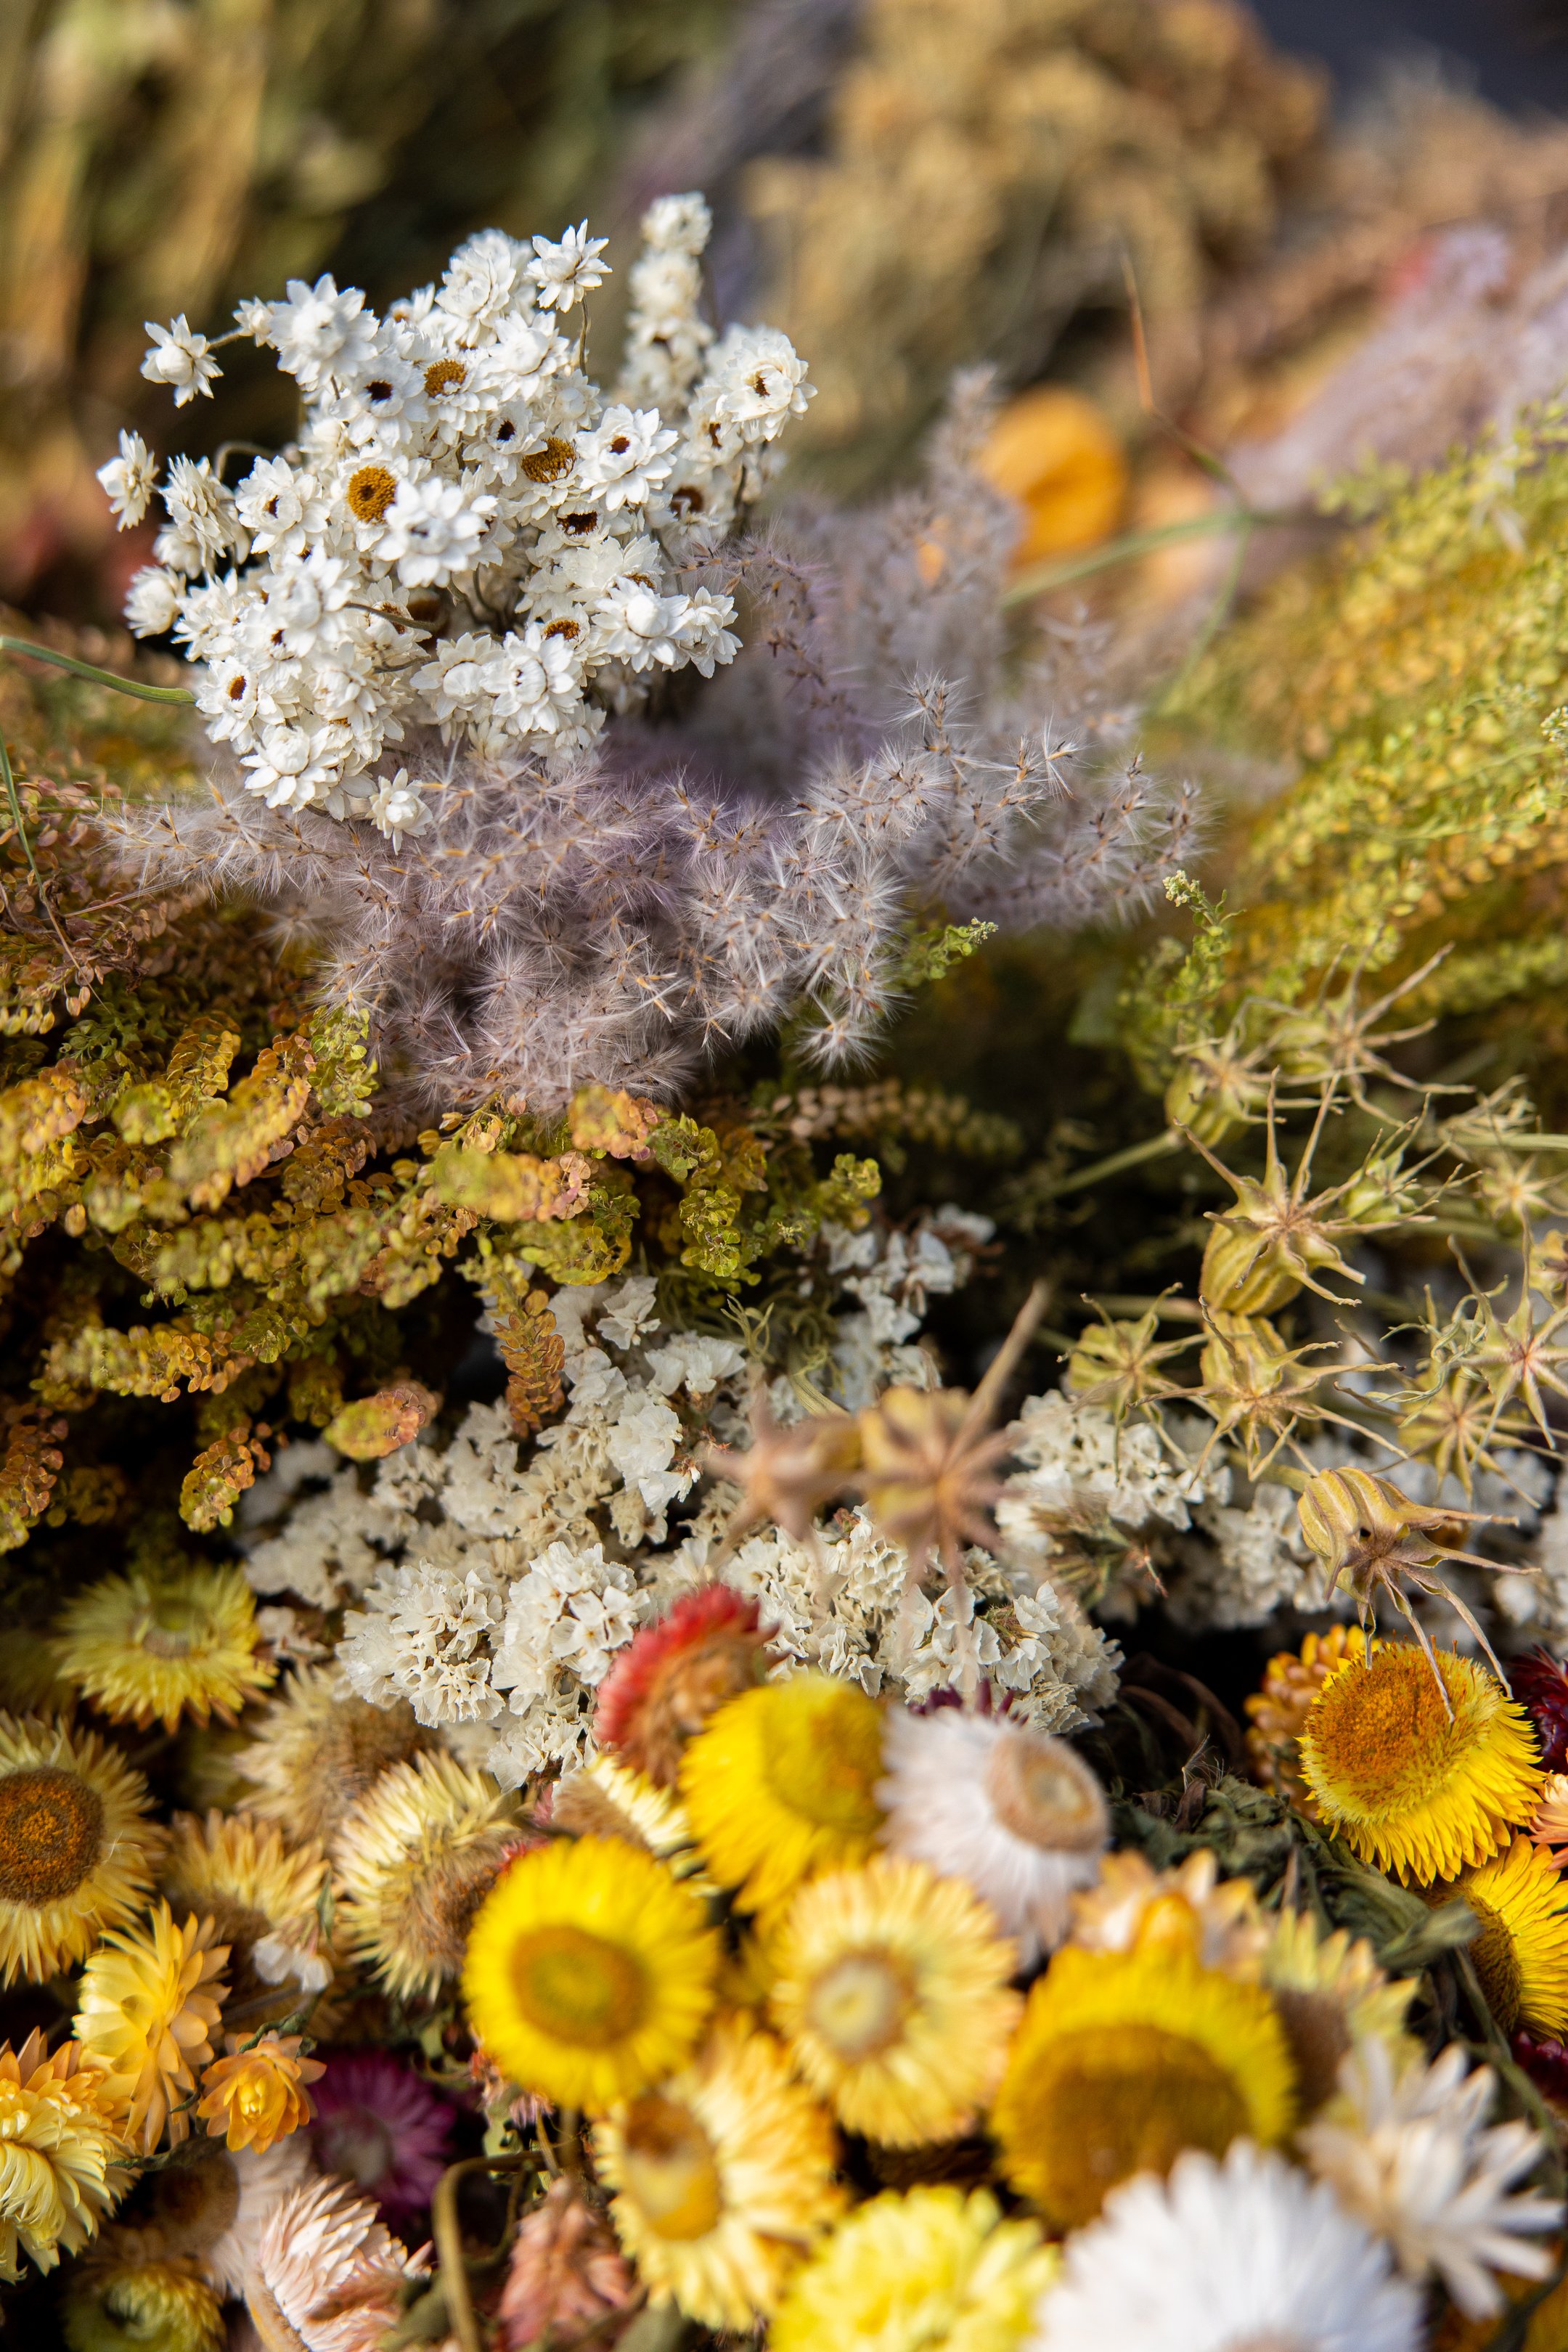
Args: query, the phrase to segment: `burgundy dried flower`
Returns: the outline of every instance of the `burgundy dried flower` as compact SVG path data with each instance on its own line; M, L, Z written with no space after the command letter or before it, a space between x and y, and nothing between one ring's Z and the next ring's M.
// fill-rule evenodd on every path
M342 2053L328 2060L324 2075L312 2088L318 2116L310 2132L315 2154L324 2170L348 2177L392 2219L416 2216L425 2210L449 2159L454 2112L448 2102L389 2053L378 2050Z
M1515 2061L1546 2098L1560 2108L1568 2109L1568 2050L1560 2040L1536 2037L1521 2028L1512 2035L1510 2047Z
M1514 1697L1524 1706L1534 1725L1542 1748L1542 1769L1549 1773L1568 1771L1568 1672L1542 1647L1531 1654L1510 1663L1509 1676Z

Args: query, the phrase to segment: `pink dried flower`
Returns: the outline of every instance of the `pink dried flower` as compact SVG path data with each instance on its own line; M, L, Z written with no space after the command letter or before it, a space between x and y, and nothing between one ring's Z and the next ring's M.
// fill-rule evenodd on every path
M575 2333L615 2312L627 2310L637 2295L635 2279L604 2217L594 2210L573 2181L554 2180L542 2203L526 2217L519 2231L499 2310L504 2343L510 2352ZM614 2340L600 2333L597 2342Z

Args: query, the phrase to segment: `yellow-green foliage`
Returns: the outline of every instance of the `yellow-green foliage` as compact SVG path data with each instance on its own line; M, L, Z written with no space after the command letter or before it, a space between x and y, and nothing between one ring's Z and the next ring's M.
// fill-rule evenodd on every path
M1470 1013L1568 981L1568 765L1558 712L1568 692L1568 422L1554 409L1500 446L1483 446L1397 493L1380 520L1319 567L1285 576L1199 665L1175 708L1184 723L1302 763L1299 780L1268 804L1241 842L1227 880L1236 915L1229 953L1230 988L1294 1002L1334 963L1403 977L1441 947L1447 959L1403 1001L1402 1014Z

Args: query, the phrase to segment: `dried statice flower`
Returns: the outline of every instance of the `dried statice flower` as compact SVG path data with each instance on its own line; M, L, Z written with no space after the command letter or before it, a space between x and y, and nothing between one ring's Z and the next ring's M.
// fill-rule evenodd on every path
M1136 906L1192 835L1192 799L1058 731L1059 681L1039 675L1008 688L995 588L1016 526L1011 509L973 470L985 397L971 383L933 448L928 483L872 514L798 516L763 541L744 531L783 428L806 402L804 363L773 329L712 329L698 309L707 207L689 195L652 206L634 286L623 385L605 401L559 321L588 266L488 231L458 250L441 282L377 317L328 278L245 313L307 398L300 441L229 488L208 468L176 460L161 493L170 519L133 593L135 627L177 630L199 668L196 694L219 755L208 803L143 808L117 821L125 856L144 877L247 888L318 951L324 1000L370 1016L383 1070L417 1104L447 1108L497 1094L549 1108L587 1079L667 1090L701 1057L801 1011L812 1055L830 1065L858 1054L906 985L909 922L916 907L1016 925L1081 920Z

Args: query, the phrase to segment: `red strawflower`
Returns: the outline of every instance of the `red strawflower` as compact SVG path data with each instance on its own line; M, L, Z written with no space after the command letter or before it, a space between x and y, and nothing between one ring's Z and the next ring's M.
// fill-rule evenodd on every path
M664 1788L677 1783L682 1748L722 1704L762 1681L763 1652L774 1629L760 1627L758 1605L717 1581L681 1598L661 1621L639 1632L599 1686L594 1733L599 1744Z
M329 2057L323 2077L312 2087L317 2114L310 2134L316 2157L324 2170L346 2176L378 2204L389 2222L419 2215L427 2206L449 2158L454 2111L449 2103L389 2053L369 2049Z
M1510 2047L1514 2060L1546 2098L1558 2106L1568 2109L1568 2049L1557 2039L1537 2038L1521 2028L1512 2035Z
M1542 1751L1542 1768L1549 1773L1568 1770L1568 1672L1542 1647L1531 1654L1510 1663L1509 1675L1513 1696L1524 1706L1537 1729Z

